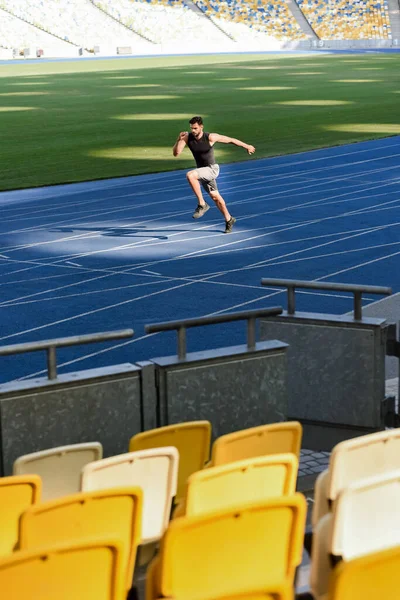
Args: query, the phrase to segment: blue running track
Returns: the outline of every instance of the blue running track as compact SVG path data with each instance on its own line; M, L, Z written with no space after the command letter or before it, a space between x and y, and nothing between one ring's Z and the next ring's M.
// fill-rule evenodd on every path
M144 335L144 325L155 322L286 304L284 292L259 286L262 276L392 286L394 292L400 291L400 136L383 139L287 156L222 165L219 186L237 223L232 234L224 235L224 223L215 206L198 222L191 218L196 202L181 171L4 193L0 194L1 219L0 228L0 345L131 327L136 331L132 340L60 350L58 354L59 373L142 360L175 353L175 333ZM239 323L189 330L188 351L244 343L245 324ZM350 295L307 291L297 295L297 309L342 314L353 309ZM45 358L43 353L1 358L0 382L44 374ZM364 305L379 298L365 297Z

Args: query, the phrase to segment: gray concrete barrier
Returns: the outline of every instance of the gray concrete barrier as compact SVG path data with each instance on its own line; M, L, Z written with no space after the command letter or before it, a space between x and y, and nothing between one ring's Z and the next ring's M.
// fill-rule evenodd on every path
M237 430L262 424L287 420L287 385L286 360L287 344L277 340L271 340L257 343L255 329L256 319L274 317L282 312L282 307L268 309L163 323L146 326L146 331L150 333L154 332L176 330L178 341L177 355L150 359L150 363L154 364L157 392L157 425L165 425L177 422L201 419L211 420L214 437ZM186 353L186 328L195 327L233 321L244 320L248 321L247 334L247 344L231 347L214 349L203 352Z
M141 403L142 391L141 367L128 363L120 365L71 373L50 378L43 377L30 380L12 382L0 385L0 475L11 475L13 462L21 455L54 447L81 442L98 441L102 443L105 457L128 451L129 437L142 430L143 420ZM88 343L133 336L133 330L59 339L42 342L0 347L0 356L67 346L73 343ZM56 365L51 359L48 374L56 374ZM55 360L55 351L50 354Z
M388 325L385 319L362 318L361 301L362 293L377 294L391 294L390 288L271 279L263 279L261 285L288 288L288 310L277 316L260 322L260 340L276 338L288 343L288 418L302 421L304 431L303 444L306 448L330 451L336 443L348 438L383 429L384 425L383 403L385 399L385 360ZM298 288L353 292L354 296L354 316L299 312L295 311L295 291Z

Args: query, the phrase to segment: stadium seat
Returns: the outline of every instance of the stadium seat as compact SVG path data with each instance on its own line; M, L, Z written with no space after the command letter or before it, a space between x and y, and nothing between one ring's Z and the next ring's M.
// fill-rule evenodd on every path
M302 427L299 422L293 421L270 424L247 429L232 433L222 436L215 441L212 448L212 455L211 462L212 466L216 466L248 458L265 455L288 453L294 454L299 461L302 435Z
M82 472L82 491L102 490L118 486L140 486L143 491L143 507L141 543L148 544L159 540L167 527L170 517L173 498L176 494L179 455L177 449L173 447L163 447L124 454L94 462L85 466Z
M20 551L0 560L0 582L1 598L11 600L123 600L123 573L121 567L121 547L118 541L96 540L83 541L79 543L54 545L50 547L26 551Z
M121 548L121 558L127 590L131 588L137 550L141 535L142 499L142 492L140 488L127 487L93 492L84 492L39 504L25 511L21 517L20 526L20 550L30 550L59 543L84 541L89 538L107 538L119 540ZM78 572L82 571L81 567Z
M298 462L294 454L278 454L253 458L203 470L193 474L188 481L185 515L194 516L216 511L225 510L233 506L241 506L247 503L261 502L267 498L294 494L296 489Z
M220 597L228 597L249 593L256 589L267 589L271 583L285 580L292 584L296 567L301 563L303 537L306 514L306 500L300 493L213 513L194 517L183 517L172 521L162 540L160 553L150 565L147 579L146 600L152 600L157 597L189 598L193 600L207 600Z
M399 594L400 546L367 555L347 562L343 562L334 569L329 585L328 600L398 600Z
M392 471L400 467L400 429L394 429L371 434L342 442L335 446L330 457L329 469L318 476L315 487L315 492L312 516L312 525L314 529L321 518L330 511L330 508L341 490L345 489L350 483L354 483L364 478Z
M14 463L13 468L14 475L30 474L34 473L40 476L42 480L42 500L45 501L57 498L62 496L79 492L81 471L84 465L90 462L98 460L102 458L102 445L97 442L92 442L59 447L30 454L19 457Z
M179 454L179 465L177 491L177 501L184 497L188 477L193 473L202 469L209 459L211 436L211 423L208 421L194 421L166 426L140 433L132 437L129 444L129 452L137 451L152 448L170 446L177 447Z
M14 551L18 542L19 532L19 520L22 513L29 507L40 501L41 493L41 479L36 475L28 475L26 476L13 476L0 478L0 556L7 555Z
M315 530L312 554L310 584L314 597L318 599L325 599L327 594L329 577L333 567L342 560L346 562L363 555L400 545L400 513L398 509L400 501L400 470L389 473L365 479L350 485L340 492L336 500L332 513L324 516L319 522Z
M294 600L294 594L293 585L287 582L280 582L275 584L269 585L266 589L251 591L247 593L235 596L231 595L223 598L213 599L214 600Z
M331 0L327 2L323 0L296 0L304 15L320 39L326 40L335 39L382 39L389 38L391 34L390 27L389 5L387 0L368 0L349 2L349 0Z

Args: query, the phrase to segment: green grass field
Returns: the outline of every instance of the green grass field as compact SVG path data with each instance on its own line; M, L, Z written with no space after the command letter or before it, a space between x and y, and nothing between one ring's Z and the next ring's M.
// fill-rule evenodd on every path
M179 132L188 128L187 120L196 113L204 116L206 129L241 139L256 146L254 158L258 158L400 134L400 54L272 55L229 55L151 58L12 64L0 64L0 114L1 146L0 190L188 168L193 164L188 151L176 160L172 157L171 148ZM219 144L216 157L220 163L244 160L247 155L239 148Z

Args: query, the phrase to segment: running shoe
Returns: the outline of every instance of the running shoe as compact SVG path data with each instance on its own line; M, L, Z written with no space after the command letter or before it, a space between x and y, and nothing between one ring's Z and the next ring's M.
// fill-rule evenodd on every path
M232 229L236 221L237 220L233 217L231 217L229 221L226 221L225 233L231 233L232 231Z
M197 219L201 217L209 210L210 207L206 202L205 205L198 205L195 211L192 216L195 219Z

